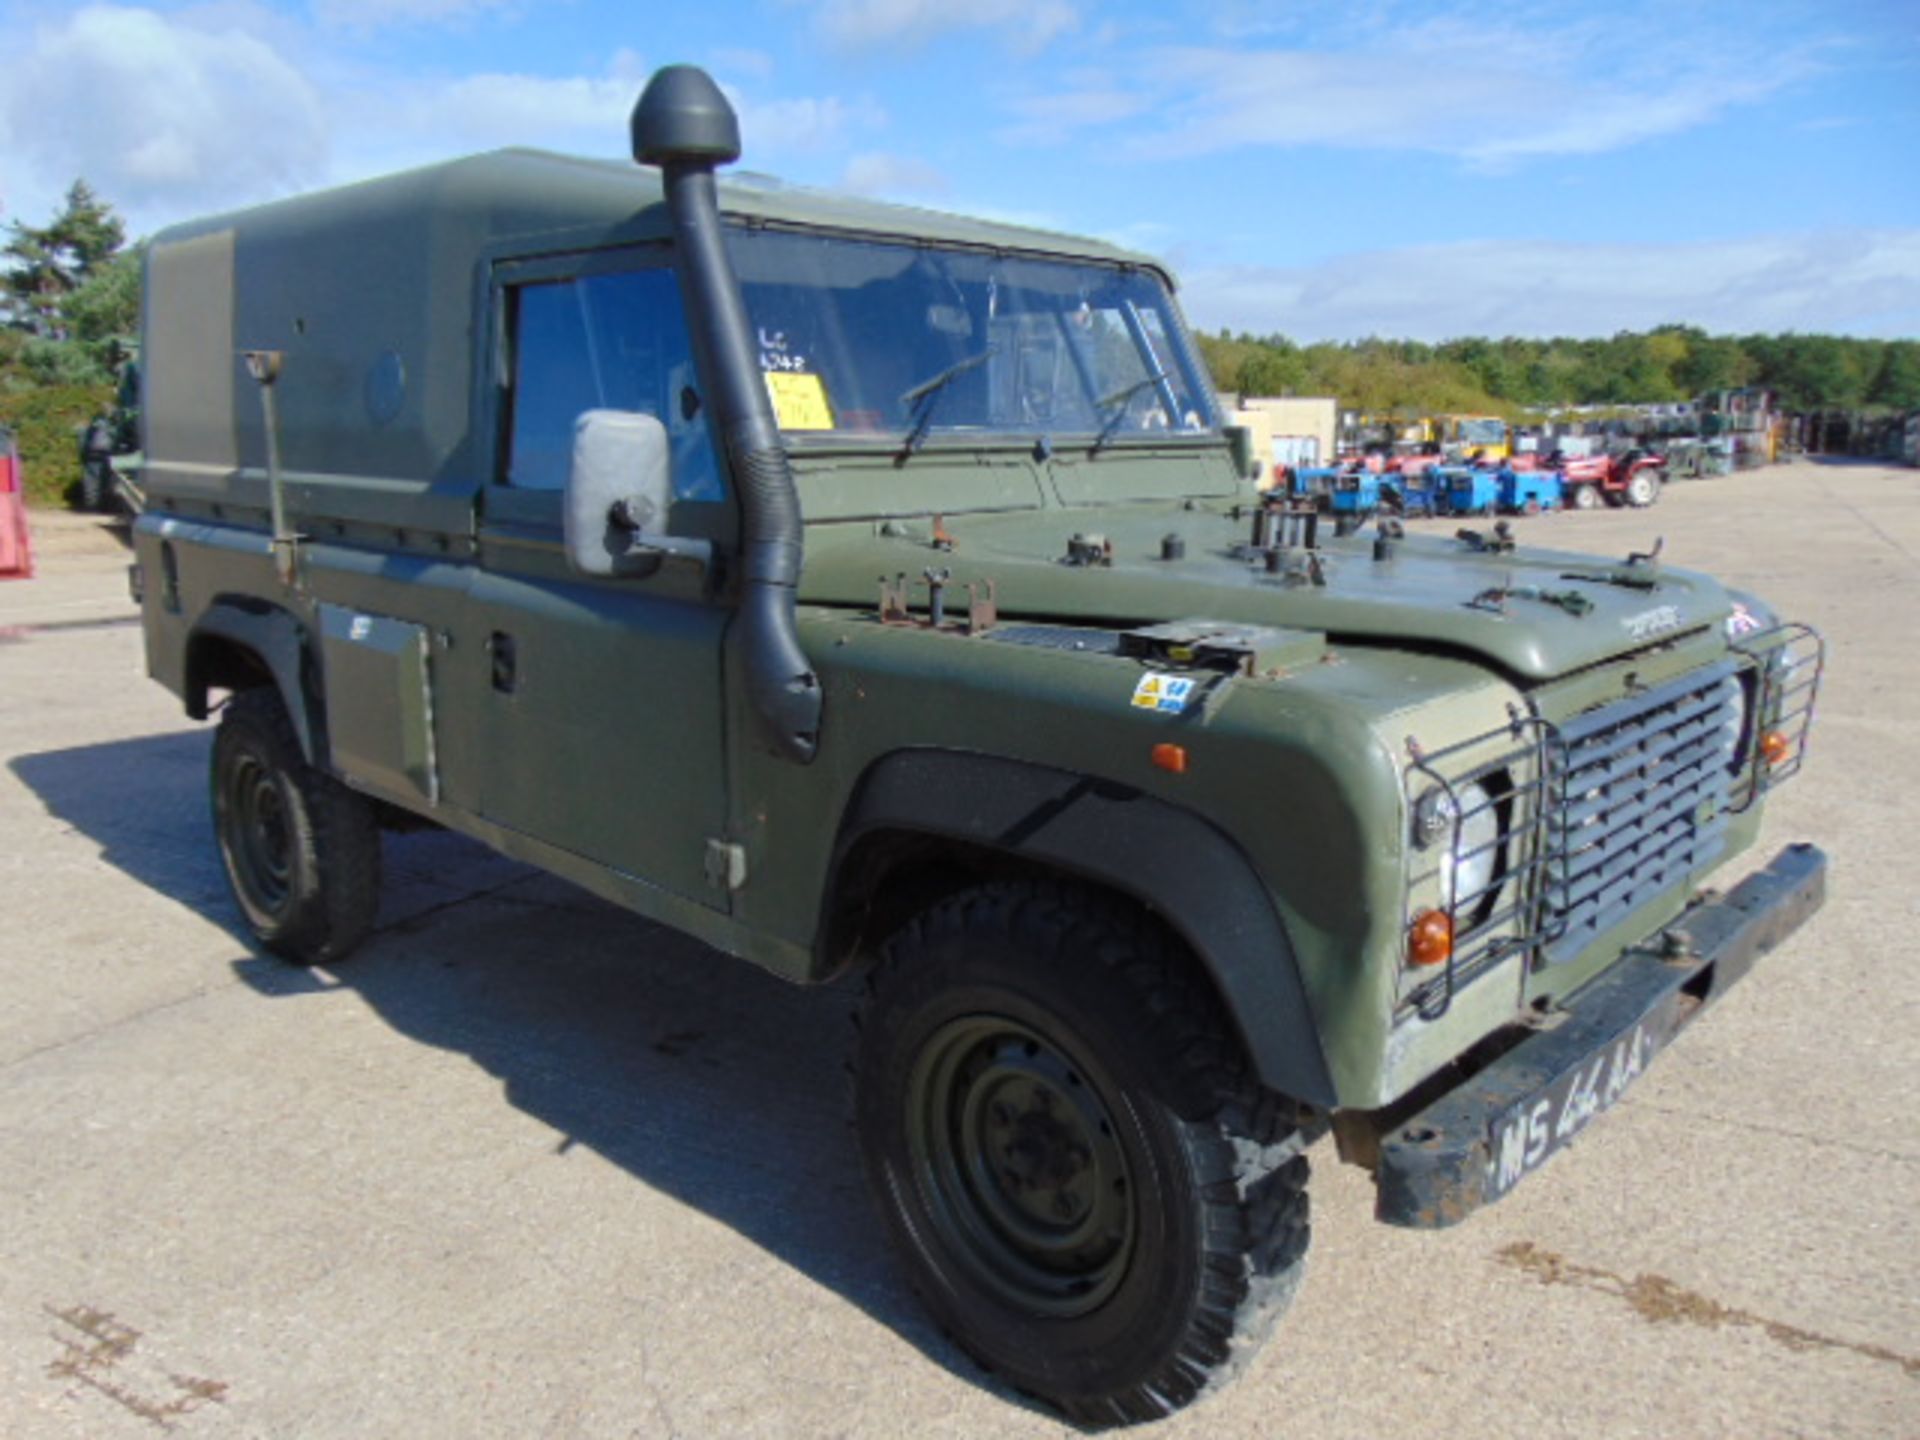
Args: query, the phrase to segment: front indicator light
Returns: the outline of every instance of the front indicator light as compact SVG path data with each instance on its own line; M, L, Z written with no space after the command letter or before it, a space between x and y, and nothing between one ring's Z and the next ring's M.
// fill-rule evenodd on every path
M1791 757L1793 747L1791 739L1785 732L1778 730L1769 730L1762 735L1760 741L1760 749L1762 757L1770 768L1777 767Z
M1443 911L1428 909L1417 915L1409 927L1407 953L1408 962L1411 966L1424 968L1443 963L1451 956L1453 945L1453 921Z

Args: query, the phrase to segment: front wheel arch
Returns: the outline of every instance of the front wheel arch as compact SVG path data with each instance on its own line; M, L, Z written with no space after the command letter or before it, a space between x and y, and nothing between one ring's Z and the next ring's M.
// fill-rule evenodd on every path
M845 813L829 871L816 950L816 970L825 974L867 957L886 935L887 907L909 913L962 886L951 882L1049 874L1111 892L1167 925L1187 948L1219 997L1254 1072L1265 1086L1298 1101L1331 1109L1337 1098L1311 1006L1287 931L1252 863L1229 837L1201 816L1119 784L1035 764L969 752L919 749L890 753L869 767ZM896 877L904 899L889 902Z

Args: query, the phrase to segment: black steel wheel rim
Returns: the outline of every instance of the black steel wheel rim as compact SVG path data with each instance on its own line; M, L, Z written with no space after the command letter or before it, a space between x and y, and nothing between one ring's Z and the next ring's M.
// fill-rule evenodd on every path
M949 1021L933 1034L918 1053L907 1087L907 1123L918 1188L946 1249L977 1285L1021 1312L1062 1318L1085 1314L1107 1301L1124 1277L1135 1246L1138 1223L1134 1183L1101 1079L1038 1030L1006 1017L979 1015Z
M251 903L270 916L283 910L291 891L292 861L292 833L284 793L273 771L253 755L240 755L228 770L223 790L223 814L227 854L235 880Z

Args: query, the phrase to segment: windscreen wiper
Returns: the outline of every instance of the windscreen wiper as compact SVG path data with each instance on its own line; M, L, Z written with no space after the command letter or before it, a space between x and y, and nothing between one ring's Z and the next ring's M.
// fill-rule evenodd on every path
M918 406L918 412L905 444L904 453L910 455L917 452L925 440L940 393L953 380L983 364L996 353L997 346L990 344L976 354L966 357L926 380L915 385L902 394L900 403L910 408Z
M1144 377L1096 402L1096 408L1104 409L1110 406L1117 406L1112 416L1098 433L1090 449L1089 454L1097 454L1110 439L1127 413L1127 403L1142 390L1166 381L1169 377L1165 369Z

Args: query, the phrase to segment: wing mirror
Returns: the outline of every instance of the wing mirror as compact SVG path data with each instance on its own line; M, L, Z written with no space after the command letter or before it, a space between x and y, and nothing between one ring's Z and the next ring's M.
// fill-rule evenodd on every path
M665 526L672 495L670 441L662 421L649 414L612 410L591 410L579 415L564 501L563 526L566 552L572 568L591 576L649 575L666 556L676 556L709 566L712 556L710 541L666 535Z

